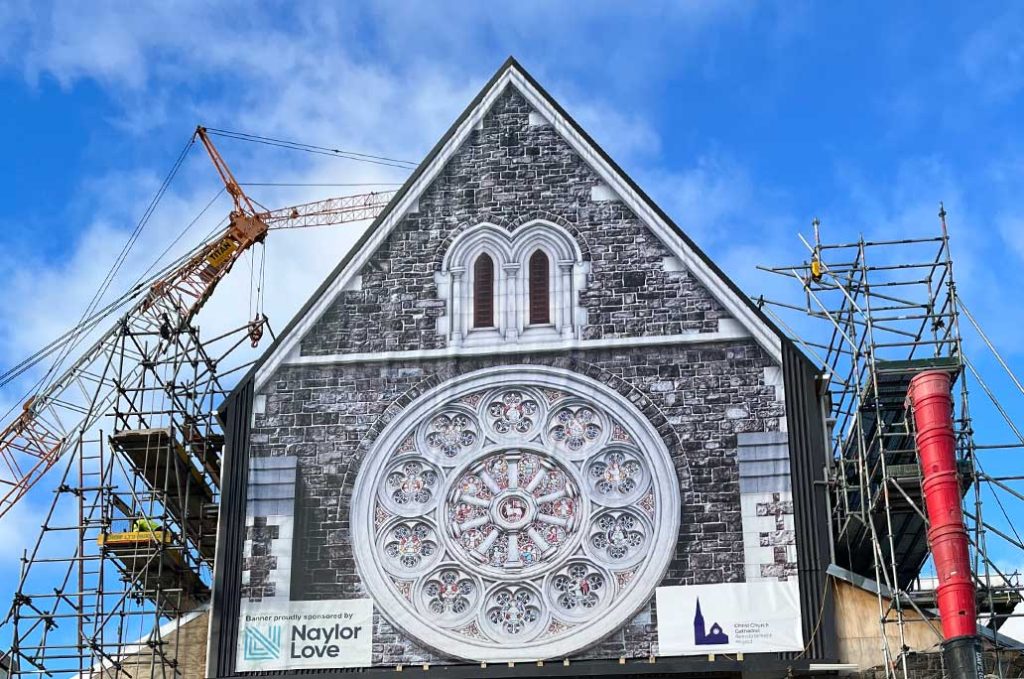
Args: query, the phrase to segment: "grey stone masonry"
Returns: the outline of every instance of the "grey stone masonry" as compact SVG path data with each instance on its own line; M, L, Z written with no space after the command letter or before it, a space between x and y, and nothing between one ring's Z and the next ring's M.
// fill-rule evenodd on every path
M291 600L352 599L372 596L358 572L349 515L357 477L380 434L426 392L476 370L526 364L570 371L611 388L628 400L664 441L676 475L661 462L662 485L678 482L680 527L662 586L749 581L741 498L743 479L762 475L757 465L775 465L775 457L740 458L740 440L785 450L785 436L775 434L786 419L781 387L769 377L779 367L753 338L724 341L716 334L727 312L623 201L616 200L597 174L549 124L545 125L520 92L511 86L496 98L481 122L360 269L358 282L347 286L301 340L299 355L376 354L370 362L351 355L343 361L283 365L261 386L250 438L254 470L277 470L272 460L294 460L294 535L287 553L278 544L293 522L282 520L278 538L264 520L252 525L252 596L268 598L288 587ZM556 224L576 241L571 268L551 295L576 292L570 332L558 331L543 353L480 355L412 360L379 354L448 349L444 318L449 304L438 289L446 254L459 235L485 222L511 233L539 219ZM657 653L657 626L691 623L660 619L652 597L633 614L635 601L623 615L632 619L575 657L647 657ZM374 616L373 664L445 663L446 658L408 638L379 611ZM618 349L563 342L578 331L581 341L688 335L686 343L671 339ZM764 517L785 515L784 498L762 498ZM290 580L274 576L284 559L289 559Z
M547 365L576 372L613 388L630 400L657 430L666 444L676 469L681 497L681 524L676 552L662 584L669 585L738 582L745 580L737 437L745 432L765 432L777 427L785 405L776 400L775 387L764 382L765 368L773 362L752 339L726 343L580 351L561 354L453 360L284 367L264 386L265 412L255 414L251 453L254 458L293 456L298 460L297 530L292 556L292 599L358 598L368 596L356 570L349 519L353 486L365 455L386 425L422 393L461 374L505 363ZM656 610L651 600L632 621L584 653L582 657L646 657L656 651ZM389 664L442 661L435 653L415 646L380 618L375 625L374 663ZM744 417L726 417L726 411L743 408Z
M600 178L550 125L530 125L531 106L511 87L499 97L483 122L419 199L418 212L405 216L360 273L362 289L344 291L302 341L301 354L315 355L443 348L447 340L436 332L438 318L446 312L433 277L453 239L464 230L486 221L511 231L533 219L545 219L565 227L574 236L591 268L590 279L579 300L587 315L583 339L634 337L717 331L719 319L728 316L721 306L687 271L663 263L669 251L621 201L593 200L591 190L601 184Z

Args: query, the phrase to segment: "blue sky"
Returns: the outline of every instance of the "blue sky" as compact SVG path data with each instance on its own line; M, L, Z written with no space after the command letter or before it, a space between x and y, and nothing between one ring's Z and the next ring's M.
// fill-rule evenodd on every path
M0 7L0 138L5 142L0 177L0 367L9 366L67 328L84 307L196 123L419 161L508 54L514 55L747 291L781 296L785 288L755 273L754 264L788 263L805 257L797 237L817 215L828 240L909 236L935 232L938 201L948 209L961 293L1018 374L1024 374L1021 289L1024 254L1024 6L1012 3L906 3L702 2L648 3L625 12L623 3L518 2L495 8L492 3L297 3L146 3L42 3L13 1ZM358 235L355 227L276 235L268 245L268 312L279 329ZM391 183L405 179L402 171L224 141L220 146L241 181ZM127 285L220 188L207 160L195 149L118 281ZM207 325L244 322L248 281L242 275L226 285L205 315ZM349 192L343 188L252 188L253 196L271 207ZM967 346L1012 411L1024 412L1024 403L973 338ZM0 533L21 540L49 495L39 491ZM978 438L1005 443L1010 435L993 414L978 405ZM197 241L228 210L223 198L190 235ZM0 557L0 602L16 566L11 549ZM1015 456L1001 455L989 470L1022 469ZM0 392L0 412L17 401L21 393ZM1000 554L1006 564L1024 565L1019 553Z

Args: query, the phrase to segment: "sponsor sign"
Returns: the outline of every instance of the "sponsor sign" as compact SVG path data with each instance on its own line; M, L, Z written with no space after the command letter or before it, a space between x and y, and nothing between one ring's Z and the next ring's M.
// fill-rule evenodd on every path
M373 603L369 599L291 602L284 606L254 606L243 611L236 658L236 669L241 672L286 669L361 667L371 666Z
M667 656L742 652L746 653L799 651L804 648L798 585L795 580L786 582L774 581L687 586L659 587L656 591L659 654Z

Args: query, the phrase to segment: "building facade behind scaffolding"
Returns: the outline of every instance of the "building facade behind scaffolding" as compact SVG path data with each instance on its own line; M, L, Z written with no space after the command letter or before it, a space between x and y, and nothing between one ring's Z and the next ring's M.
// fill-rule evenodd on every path
M60 467L62 475L37 542L25 554L17 594L3 627L10 635L10 651L2 661L11 676L200 677L203 673L220 486L220 461L224 440L215 410L227 393L218 371L219 361L247 338L248 326L204 342L193 325L154 325L128 319L92 349L103 356L86 399L110 398L94 428L78 433Z
M816 371L804 357L519 65L511 60L495 75L424 160L360 243L346 256L227 401L225 470L208 674L228 678L261 671L288 678L310 671L450 675L578 676L656 671L665 675L807 672L835 660L832 603L825 599L828 552L824 474L826 450Z

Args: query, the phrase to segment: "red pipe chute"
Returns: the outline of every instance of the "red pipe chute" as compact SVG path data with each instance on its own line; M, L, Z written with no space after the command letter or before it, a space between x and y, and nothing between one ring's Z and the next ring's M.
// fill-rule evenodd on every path
M967 534L962 515L960 486L956 456L956 443L952 417L951 376L944 371L928 371L917 375L909 382L908 399L913 408L917 447L923 479L922 484L930 526L928 534L938 578L937 600L944 637L948 640L977 634L975 591L972 579Z

